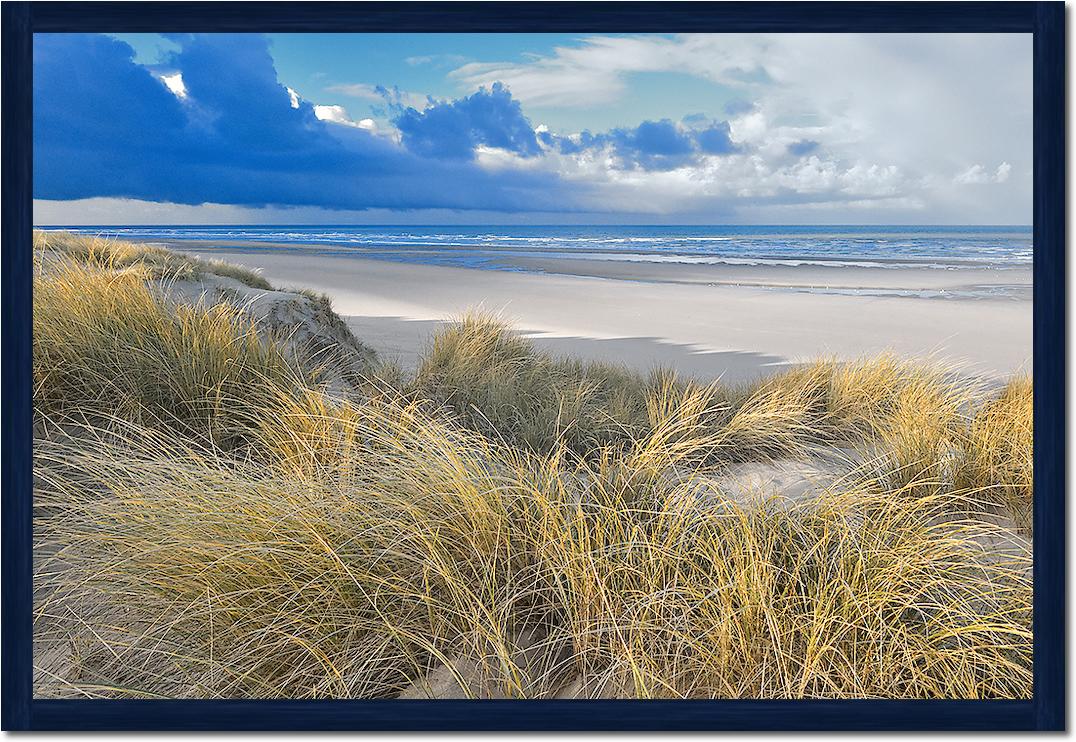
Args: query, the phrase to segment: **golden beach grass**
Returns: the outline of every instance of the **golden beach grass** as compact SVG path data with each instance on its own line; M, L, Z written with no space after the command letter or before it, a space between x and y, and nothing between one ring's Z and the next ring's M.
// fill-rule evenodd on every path
M146 269L139 262L119 270L63 259L47 267L47 279L35 280L33 303L33 359L35 408L41 413L58 414L73 410L108 413L132 419L151 419L228 447L257 422L250 407L263 397L267 380L280 387L314 383L316 376L280 343L259 329L254 320L230 304L171 303L149 283Z
M53 254L79 263L117 270L134 266L138 267L154 278L196 278L206 273L233 278L250 287L267 290L272 287L261 275L248 269L217 260L206 261L173 252L163 247L97 237L80 236L65 232L49 232L35 231L33 236L35 256L41 257Z
M529 343L491 315L472 312L436 336L412 383L416 396L448 405L467 425L533 450L546 451L563 442L578 452L633 436L646 426L645 392L648 380L610 364L553 358L536 352Z
M196 304L177 308L148 286L144 269L60 260L35 277L35 402L41 431L35 444L37 693L41 696L367 698L436 692L435 683L474 697L1025 698L1031 695L1031 573L1028 541L976 514L989 491L998 505L1030 504L1030 383L1019 379L985 405L948 371L887 357L846 364L819 362L738 390L545 357L489 318L467 318L436 340L415 379L368 387L366 397L342 401L326 395L312 372L231 309ZM838 446L848 450L849 468L835 483L794 501L766 492L732 496L724 490L723 471L734 462L804 456Z
M984 404L975 416L965 443L956 477L958 487L980 491L989 499L1012 514L1021 528L1030 531L1034 488L1033 401L1032 381L1029 375L1011 379L998 396Z

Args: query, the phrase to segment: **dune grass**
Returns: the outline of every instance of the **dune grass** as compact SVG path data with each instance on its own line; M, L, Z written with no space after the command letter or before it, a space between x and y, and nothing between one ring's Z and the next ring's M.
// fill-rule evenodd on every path
M345 401L328 396L312 370L232 306L171 304L154 288L154 271L142 263L111 264L71 259L35 277L35 407L41 426L35 446L35 643L38 695L128 697L378 698L439 692L480 697L1025 698L1031 695L1031 572L1028 540L978 514L984 502L1027 509L1031 496L1030 381L1018 379L988 402L947 370L885 356L852 363L820 362L741 388L696 384L659 371L646 378L615 368L551 358L491 319L472 315L437 338L414 378L370 379L364 394ZM835 447L849 450L848 471L837 482L794 502L766 493L728 495L722 473L733 462L805 456ZM76 430L48 422L85 420Z
M1030 693L1030 585L1026 551L984 559L985 524L937 519L947 502L853 488L796 504L770 500L742 503L721 499L717 483L700 476L672 477L667 466L677 458L660 438L642 442L626 454L612 450L592 461L524 455L426 417L416 408L390 404L355 408L333 421L351 443L327 436L337 464L332 470L299 466L286 446L283 469L250 465L202 452L153 431L126 429L121 443L83 449L45 441L38 450L39 501L56 512L42 537L58 554L38 574L52 597L38 603L39 623L58 622L80 604L110 605L123 616L97 617L110 631L83 638L78 690L95 694L203 697L390 697L438 666L453 667L461 687L478 696L547 697L571 683L577 694L649 697L1015 697ZM301 417L296 440L316 440Z
M35 281L33 300L33 368L35 408L41 413L54 416L80 411L97 411L130 419L156 421L223 446L232 445L256 424L270 384L282 389L315 384L317 375L297 356L259 328L253 319L230 304L184 304L171 302L151 284L149 271L137 262L119 271L93 264L61 260L49 266L47 279Z
M904 361L890 354L844 363L823 359L747 385L697 384L663 368L644 376L609 364L584 362L544 354L493 315L471 312L437 335L408 389L414 397L441 402L469 427L542 453L563 444L579 454L604 445L625 444L654 429L669 411L683 411L687 399L706 408L696 413L696 425L722 434L721 457L723 461L752 460L800 455L820 446L878 444L897 463L890 470L911 472L919 461L935 461L940 450L952 446L968 407L980 390L943 367L925 362Z
M648 380L610 364L555 358L536 352L530 343L494 317L479 313L470 313L436 336L417 372L411 389L417 396L446 405L470 427L537 451L548 451L562 441L578 452L631 437L647 425L645 394Z
M232 278L252 288L269 290L273 287L259 274L246 268L217 260L202 260L192 256L182 255L162 247L92 236L84 236L63 232L49 232L35 231L33 250L38 255L54 254L79 263L115 270L133 267L141 268L147 276L158 279L173 279L198 278L205 273Z
M1012 514L1023 529L1030 530L1034 487L1033 404L1032 380L1028 375L1011 379L998 396L985 404L976 414L964 443L963 454L956 474L957 486L966 489L977 489L989 499Z

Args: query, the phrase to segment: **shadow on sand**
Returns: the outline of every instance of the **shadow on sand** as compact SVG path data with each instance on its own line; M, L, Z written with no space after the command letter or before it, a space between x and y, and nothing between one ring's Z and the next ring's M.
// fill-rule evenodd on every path
M520 334L530 339L536 347L557 356L568 356L588 360L601 360L625 365L644 373L658 366L671 367L684 376L706 381L718 378L732 384L752 380L784 370L793 365L787 359L777 356L745 351L711 351L687 345L673 343L654 337L633 337L606 339L569 336L553 336L521 329ZM345 320L356 337L376 350L383 359L396 361L407 370L413 370L435 333L449 324L448 320L413 320L401 317L371 316L346 316Z

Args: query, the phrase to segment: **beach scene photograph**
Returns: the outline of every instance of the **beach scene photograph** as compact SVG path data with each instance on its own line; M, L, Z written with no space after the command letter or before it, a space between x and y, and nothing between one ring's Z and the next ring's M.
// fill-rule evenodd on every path
M588 34L452 33L34 34L33 45L33 692L39 699L1031 699L1033 687L1032 42L1031 34Z

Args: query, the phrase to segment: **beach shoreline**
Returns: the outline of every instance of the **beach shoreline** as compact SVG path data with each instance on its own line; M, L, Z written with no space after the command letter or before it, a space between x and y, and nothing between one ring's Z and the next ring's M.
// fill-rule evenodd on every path
M309 246L176 241L164 243L167 247L204 258L222 260L258 270L275 285L308 288L328 295L355 335L386 357L410 370L436 330L471 307L479 307L501 315L542 348L556 354L611 361L641 371L667 365L690 377L744 382L819 356L850 359L886 351L944 362L972 375L993 379L1031 370L1031 269L963 267L945 269L790 266L702 266L571 261L574 276L561 272L569 267L550 263L527 270L485 270L376 259L359 255L326 255L325 245ZM976 288L1009 285L1013 290L992 295Z
M903 295L921 298L992 298L1031 299L1032 271L1029 265L991 265L981 261L944 261L935 259L875 258L869 261L812 257L788 257L758 260L677 255L649 255L636 258L616 251L607 251L608 258L545 256L505 254L493 261L464 266L476 269L575 276L653 283L699 284L714 286L741 286L823 292L853 291L863 295ZM410 253L394 246L353 248L338 245L230 240L156 240L149 243L179 252L259 255L266 252L307 255L315 257L341 257L424 265L437 264L427 257L405 257ZM483 247L483 252L497 250Z

